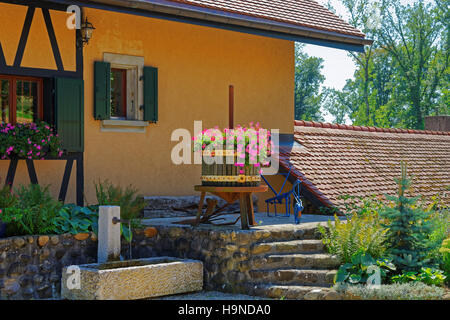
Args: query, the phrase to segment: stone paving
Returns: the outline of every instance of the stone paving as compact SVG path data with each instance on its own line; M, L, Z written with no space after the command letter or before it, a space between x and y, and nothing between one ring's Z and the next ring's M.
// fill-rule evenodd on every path
M278 226L287 225L287 227L294 225L294 216L287 217L283 215L273 216L268 216L267 213L257 212L255 215L255 219L259 226L251 228L254 229L258 229L258 227L271 226ZM142 221L144 225L176 225L180 221L194 218L192 217L173 217L171 218L159 218L145 219ZM306 214L301 216L301 221L300 225L316 222L325 222L329 220L334 221L334 216L318 215L308 215ZM237 230L241 229L240 219L235 225L229 226L220 226L203 224L202 227L209 227L220 230L220 229L227 230L231 229L233 230ZM222 215L223 220L217 221L217 223L228 223L236 220L239 214ZM338 217L342 220L345 220L345 217Z
M240 294L234 294L226 293L215 291L203 291L201 292L169 296L151 299L154 300L228 300L273 300L271 299Z

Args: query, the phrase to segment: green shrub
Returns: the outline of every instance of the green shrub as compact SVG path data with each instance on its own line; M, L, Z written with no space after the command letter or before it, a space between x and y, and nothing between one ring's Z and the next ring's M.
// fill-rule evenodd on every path
M17 202L17 198L12 192L10 186L6 185L0 189L0 209L4 209L6 208L13 207Z
M129 220L131 224L127 225L121 224L121 233L127 242L132 242L132 233L129 227L136 228L140 227L140 223L135 219L139 218L141 213L145 207L146 203L142 195L137 195L138 190L130 185L125 188L119 186L115 186L107 180L95 183L96 194L98 203L95 207L102 205L120 206L120 211L121 219Z
M411 283L399 283L387 285L382 285L378 287L370 287L362 285L335 284L334 289L348 298L359 298L365 300L442 300L446 289L434 286L430 286L420 282L413 282Z
M356 213L359 215L378 215L378 213L383 207L383 203L381 198L377 196L371 196L365 197L348 195L344 195L337 198L343 200L343 204L341 207L341 211L348 216Z
M380 217L386 220L385 228L388 227L388 254L393 258L393 262L400 271L418 271L423 267L434 266L430 254L436 247L436 243L430 240L429 236L432 232L435 226L431 218L431 213L427 212L417 205L418 198L406 198L405 191L410 187L410 181L407 175L406 165L402 162L402 174L400 178L395 180L399 187L398 197L393 197L387 196L387 199L393 202L394 206L386 206L380 213Z
M429 238L432 244L432 250L430 250L428 257L432 260L440 263L442 259L442 253L439 251L442 245L444 240L450 236L450 215L448 210L438 210L440 211L435 211L431 213L430 219L433 225L433 230L430 235Z
M137 195L138 190L130 185L123 189L121 186L115 186L107 180L106 180L102 182L95 183L96 194L98 205L107 205L120 206L121 210L121 218L130 220L138 218L145 207L146 203L144 199L141 195Z
M338 256L342 263L350 263L352 256L361 250L370 255L376 259L383 257L386 248L385 243L387 230L382 227L377 215L372 214L362 215L355 213L348 218L346 222L341 222L337 216L335 216L335 222L328 221L327 229L319 225L319 232L321 233L323 241L327 249L330 253Z
M93 232L97 234L98 232L98 212L87 207L80 207L74 204L67 204L62 207L54 221L56 228L57 233L61 234L65 233L69 233L73 234Z
M395 270L395 266L387 259L380 259L376 260L371 256L362 250L361 250L351 257L351 262L341 265L335 277L335 283L364 284L380 285L386 277L387 273L392 270Z
M442 262L441 264L447 278L446 280L448 285L449 283L450 285L450 238L447 239L442 242L442 246L439 251L441 253L442 257Z
M56 228L54 222L62 205L59 201L54 200L51 196L47 186L43 187L32 184L27 187L21 186L17 191L17 202L14 206L4 209L2 220L7 223L7 235L26 235L49 234L56 234Z
M422 282L426 284L431 285L441 286L445 283L446 277L443 271L441 270L429 268L423 268L418 272L412 271L401 273L403 274L393 276L390 280L394 283Z

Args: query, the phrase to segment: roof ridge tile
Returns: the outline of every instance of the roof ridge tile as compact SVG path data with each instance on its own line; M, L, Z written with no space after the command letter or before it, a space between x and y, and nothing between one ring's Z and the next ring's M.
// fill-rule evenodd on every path
M420 130L415 129L395 128L386 128L363 126L357 126L353 125L341 124L322 122L312 121L298 120L294 120L294 126L313 127L329 129L342 130L354 131L361 132L359 131L370 132L397 133L412 134L437 135L450 135L450 131L442 131Z

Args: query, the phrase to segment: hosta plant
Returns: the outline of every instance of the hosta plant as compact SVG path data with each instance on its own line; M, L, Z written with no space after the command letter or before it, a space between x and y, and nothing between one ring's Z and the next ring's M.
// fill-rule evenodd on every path
M97 234L98 232L98 212L94 211L87 207L81 207L74 204L67 204L62 207L57 217L54 221L58 233L69 233L73 234L93 232Z
M404 272L401 274L391 277L391 281L394 283L422 282L426 284L431 285L441 286L445 283L446 277L443 271L441 270L429 268L421 268L420 272L412 271Z
M351 262L341 265L335 277L335 283L361 284L380 285L386 277L387 273L396 269L389 259L375 259L369 254L361 250L352 256Z

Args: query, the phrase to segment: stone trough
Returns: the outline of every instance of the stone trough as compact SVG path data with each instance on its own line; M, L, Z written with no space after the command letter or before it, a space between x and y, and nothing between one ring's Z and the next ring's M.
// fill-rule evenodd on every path
M141 299L171 295L202 290L203 284L203 266L202 262L191 260L185 260L168 257L153 258L92 264L78 265L79 270L80 280L78 284L78 289L69 285L74 283L70 279L75 273L70 272L67 267L63 269L62 286L62 290L61 295L63 299L78 300L128 300Z
M120 218L120 207L114 206L101 206L99 210L98 255L98 263L69 266L64 268L62 273L61 294L62 299L79 300L129 300L150 298L196 291L201 291L203 287L203 263L200 261L167 257L156 257L122 261L120 253L121 243L120 223L128 223Z

